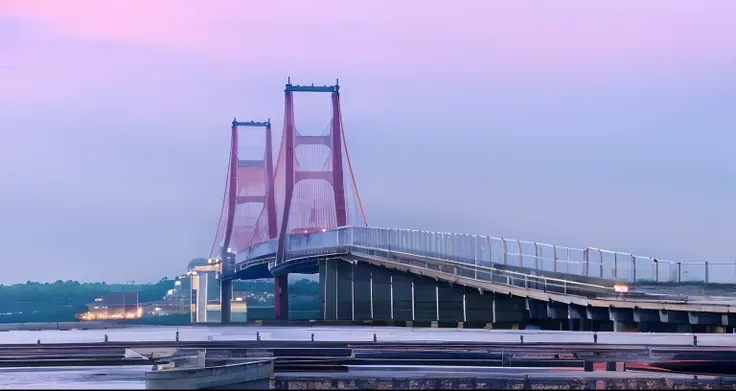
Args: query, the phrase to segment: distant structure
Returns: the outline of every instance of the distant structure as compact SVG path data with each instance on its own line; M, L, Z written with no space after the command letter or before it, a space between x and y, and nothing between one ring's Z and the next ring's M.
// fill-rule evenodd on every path
M112 292L98 298L92 303L88 305L88 311L77 315L77 318L84 321L89 320L105 320L128 319L133 319L140 318L143 314L143 307L140 306L138 292Z
M221 289L220 280L222 273L222 264L212 259L197 258L191 261L188 266L188 272L184 275L179 277L177 281L187 281L189 286L190 319L191 323L221 323ZM247 322L247 307L244 297L233 292L229 293L232 310L231 316L232 322Z
M190 298L191 294L188 280L176 280L172 289L168 290L162 300L151 302L141 304L143 308L143 316L158 316L185 315L190 313Z

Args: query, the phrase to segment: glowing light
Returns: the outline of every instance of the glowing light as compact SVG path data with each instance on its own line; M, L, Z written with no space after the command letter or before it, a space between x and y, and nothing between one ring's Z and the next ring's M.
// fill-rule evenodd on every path
M619 284L615 284L614 287L614 291L620 293L626 293L630 290L629 289L627 285Z

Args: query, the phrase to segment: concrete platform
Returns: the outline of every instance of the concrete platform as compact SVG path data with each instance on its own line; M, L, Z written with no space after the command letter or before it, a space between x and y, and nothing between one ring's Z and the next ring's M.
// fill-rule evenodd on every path
M255 361L227 365L208 367L183 368L155 371L145 373L147 389L208 389L220 387L243 386L250 384L254 390L268 385L268 380L273 374L273 360L259 360Z
M525 330L449 329L427 328L347 326L282 327L266 326L187 326L185 327L148 327L99 330L80 330L64 331L54 330L32 331L13 331L0 333L0 345L35 344L39 341L43 344L78 343L102 343L106 334L110 342L132 342L149 341L154 342L169 341L174 342L178 331L180 341L254 341L258 338L265 341L311 341L313 335L315 341L356 342L372 342L375 338L380 342L440 341L451 342L519 343L522 335L525 343L593 343L595 334L599 344L662 346L693 346L693 333L660 333L592 332ZM736 347L736 334L697 334L697 346L702 347Z

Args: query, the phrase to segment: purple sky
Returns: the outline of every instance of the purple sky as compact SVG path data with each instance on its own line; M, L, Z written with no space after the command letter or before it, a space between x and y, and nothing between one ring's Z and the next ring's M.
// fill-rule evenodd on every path
M64 279L150 282L183 272L188 260L208 253L219 216L226 169L230 120L272 119L280 137L285 76L297 83L330 83L340 77L345 128L353 165L370 225L504 236L572 246L593 246L681 260L734 261L732 245L736 232L736 1L559 2L431 1L374 0L359 2L331 1L64 1L0 0L0 253L4 262L0 283ZM323 130L329 120L329 98L299 96L296 102L297 123Z

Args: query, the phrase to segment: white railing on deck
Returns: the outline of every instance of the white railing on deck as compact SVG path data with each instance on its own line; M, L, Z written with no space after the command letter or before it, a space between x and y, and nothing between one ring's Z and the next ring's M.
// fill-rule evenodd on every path
M304 255L334 252L338 249L357 248L393 251L487 267L493 264L517 266L538 270L632 282L683 282L736 283L736 263L694 262L677 262L595 248L575 248L506 238L400 229L369 227L344 227L330 231L288 235L285 243L287 260ZM236 255L237 263L276 254L278 241L274 239L254 246Z

